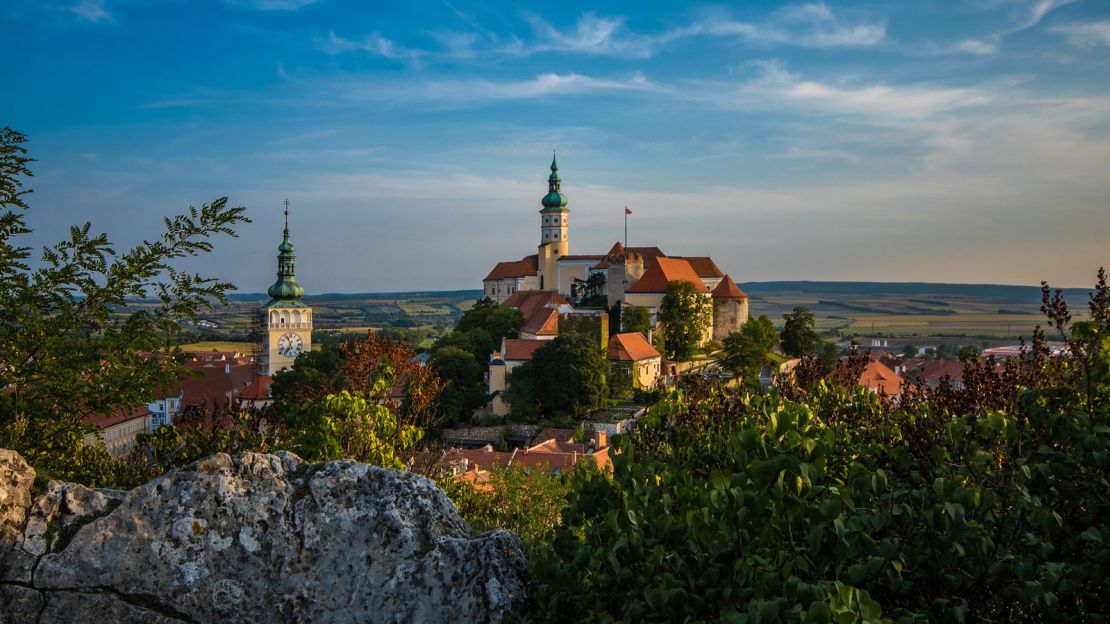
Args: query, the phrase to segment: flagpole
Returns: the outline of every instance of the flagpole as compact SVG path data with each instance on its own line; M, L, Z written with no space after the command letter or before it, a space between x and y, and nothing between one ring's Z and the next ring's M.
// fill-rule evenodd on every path
M627 249L628 243L628 212L627 206L625 206L624 217L624 245Z

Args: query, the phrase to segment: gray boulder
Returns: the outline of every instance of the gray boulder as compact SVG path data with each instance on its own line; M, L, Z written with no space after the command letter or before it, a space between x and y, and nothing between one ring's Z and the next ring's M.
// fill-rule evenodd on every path
M261 622L495 622L524 599L525 561L519 540L512 533L497 531L475 536L440 489L423 476L346 461L311 465L288 453L228 455L220 454L172 472L125 494L52 481L32 502L29 492L35 476L20 456L0 451L0 604L0 622L65 622L95 613L97 622Z

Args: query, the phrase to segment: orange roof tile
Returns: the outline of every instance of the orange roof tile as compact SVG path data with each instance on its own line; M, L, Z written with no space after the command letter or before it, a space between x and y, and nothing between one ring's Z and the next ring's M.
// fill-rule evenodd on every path
M539 340L505 339L504 352L501 358L506 361L526 361L531 360L536 350L549 343L549 341Z
M609 341L607 353L607 359L615 361L639 361L661 356L658 352L647 340L644 335L638 332L615 334Z
M645 271L642 277L626 291L630 293L665 293L669 282L686 281L694 284L698 292L708 293L709 291L689 262L683 259L659 257Z
M740 290L730 276L726 274L722 280L712 292L712 298L729 298L748 299L748 297L744 292Z
M721 270L710 257L671 256L671 258L685 259L689 262L699 277L715 279L723 277L724 273Z
M860 375L859 384L875 392L881 392L892 396L901 394L904 379L880 361L870 361Z
M568 261L592 261L596 262L604 259L606 256L598 255L565 255L557 259L557 262Z
M512 261L498 262L490 273L482 281L533 276L538 274L538 255L530 255L518 261Z

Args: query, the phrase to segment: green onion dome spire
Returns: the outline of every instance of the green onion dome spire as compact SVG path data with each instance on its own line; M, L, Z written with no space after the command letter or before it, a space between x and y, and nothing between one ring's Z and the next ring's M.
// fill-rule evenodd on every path
M296 300L303 296L304 292L303 288L297 283L294 269L295 255L294 257L295 246L291 243L288 225L288 200L285 200L285 227L283 233L283 240L279 245L277 281L267 289L267 294L275 300Z
M551 171L549 178L549 193L542 198L541 202L545 211L565 211L568 200L560 191L561 181L558 171L558 166L555 157L553 153L553 159L550 167Z

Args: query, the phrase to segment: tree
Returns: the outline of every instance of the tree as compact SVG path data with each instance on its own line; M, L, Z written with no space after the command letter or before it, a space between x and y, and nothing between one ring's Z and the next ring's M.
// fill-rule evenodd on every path
M305 352L297 356L291 367L277 372L273 376L270 392L275 404L285 409L298 405L309 399L335 393L346 387L342 371L344 357L337 344L329 344L319 349Z
M696 352L712 322L712 310L710 301L692 282L682 281L673 281L668 283L665 294L659 308L659 319L663 326L665 351L671 359L683 360L688 358Z
M526 414L534 409L543 416L560 418L575 417L597 408L604 403L606 392L606 363L599 349L593 341L582 335L561 335L536 350L531 361L517 367L513 371L506 398L516 415ZM529 400L534 401L534 406L526 405ZM520 383L520 390L513 390Z
M797 358L813 355L821 341L815 329L814 316L806 307L795 307L792 313L784 315L785 323L781 336L782 350L788 356Z
M392 372L386 368L379 371L369 391L352 393L345 390L314 400L307 401L290 412L288 422L293 436L289 447L304 459L314 462L349 459L385 467L403 469L423 435L423 430L419 427L401 422L394 410L374 399L393 386Z
M607 304L606 283L606 277L604 273L597 272L589 275L585 281L574 277L571 282L571 297L576 306L587 307L603 307Z
M750 318L739 330L726 337L720 363L726 369L749 380L758 378L761 369L770 362L769 355L778 341L778 335L770 319L765 314L757 318Z
M444 383L444 388L440 396L440 406L445 418L453 422L467 420L473 412L489 400L483 376L483 368L475 359L472 353L456 347L448 346L437 350L429 363Z
M488 343L483 347L475 344L475 348L481 350L475 356L479 361L483 361L494 350L500 347L502 339L513 336L518 332L524 321L522 314L514 308L496 303L490 299L486 298L478 301L460 317L455 326L455 332L468 333L476 329L484 330L487 334Z
M622 310L621 327L623 332L629 333L634 332L638 332L647 337L653 328L653 324L651 320L650 314L646 307L638 306L628 306Z
M7 320L0 325L0 387L9 390L0 394L0 446L20 451L44 478L81 478L87 482L98 478L83 470L87 462L112 470L95 448L83 445L84 436L95 429L82 422L90 414L133 409L152 399L155 389L173 385L185 371L182 352L173 345L183 325L195 323L199 312L225 300L231 283L186 272L174 266L181 260L211 252L214 236L235 236L234 227L248 221L242 208L229 206L225 197L164 220L165 230L162 235L118 255L105 233L93 233L90 223L70 227L69 238L43 250L33 269L31 249L19 243L31 231L25 220L27 190L23 190L23 178L30 176L23 135L5 127L0 130L0 290L0 317ZM154 299L152 303L128 315L119 312L134 298Z

